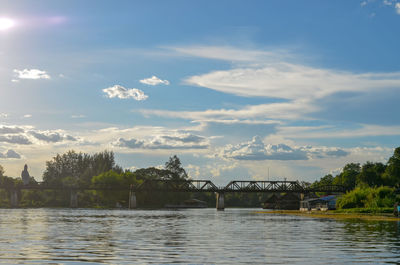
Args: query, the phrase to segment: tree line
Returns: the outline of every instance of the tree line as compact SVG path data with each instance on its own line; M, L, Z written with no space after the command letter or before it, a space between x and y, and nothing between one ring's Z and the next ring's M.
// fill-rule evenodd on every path
M149 167L135 170L123 169L115 163L114 152L106 151L93 154L79 153L72 150L62 154L58 154L46 163L46 167L43 176L44 185L71 187L108 186L122 186L139 185L146 180L184 180L188 178L188 174L182 166L180 159L175 155L170 157L163 168ZM394 191L400 188L400 146L394 150L394 154L390 157L386 164L378 162L367 162L362 165L355 163L346 164L340 174L334 176L329 174L309 185L313 186L326 185L343 185L350 191L339 199L337 203L338 208L373 207L390 207L398 200ZM206 201L209 206L215 204L215 195L211 193L204 193L192 194L188 193L146 192L140 192L137 196L138 204L143 207L161 207L165 204L176 204L192 197ZM21 207L68 207L70 198L68 190L54 191L50 190L40 191L22 190L19 195ZM125 207L128 203L128 192L112 191L80 191L79 196L79 206L84 207L113 207L117 204ZM269 196L264 193L239 194L233 193L225 195L226 204L245 207L257 206ZM0 186L5 187L17 187L23 185L21 179L5 176L3 168L0 164ZM10 196L8 189L0 189L0 207L8 207ZM38 185L32 177L30 185Z
M175 155L170 157L163 168L151 167L134 170L123 169L115 163L114 152L106 151L93 154L79 153L72 150L62 154L58 154L46 163L46 167L42 177L44 186L81 187L99 186L114 187L128 187L132 185L139 185L146 180L183 180L188 179L188 174L182 166L180 159ZM162 207L166 204L178 204L188 199L193 198L206 201L209 206L215 205L215 194L211 192L200 193L156 192L142 192L136 194L138 205L142 207ZM25 190L19 191L20 207L68 207L70 198L69 189L63 190ZM118 205L126 208L128 204L128 192L107 190L89 191L79 191L79 207L114 207ZM243 207L259 206L261 201L265 200L268 195L261 193L253 193L249 194L226 194L225 200L228 205ZM0 165L0 185L4 187L16 187L24 185L20 178L5 177L3 169ZM10 191L6 189L0 189L0 207L9 207ZM29 185L39 185L32 177Z
M182 166L179 158L175 155L169 158L164 168L158 168L152 167L139 169L134 171L123 169L115 163L114 153L109 151L105 151L93 154L79 153L72 150L62 154L58 154L49 161L46 162L46 167L42 177L43 181L43 186L75 187L106 186L112 186L127 187L127 192L115 191L79 191L79 205L82 207L113 207L117 204L122 206L126 206L128 202L128 187L131 185L138 185L147 179L172 179L176 180L189 178L186 172ZM69 204L70 196L69 192L66 188L65 190L25 190L19 191L20 206L25 207L67 207ZM143 206L147 206L151 207L158 206L162 203L173 203L187 198L187 194L168 194L164 193L154 194L149 194L145 192L141 192L138 196L138 201ZM8 188L23 186L22 179L9 177L4 175L4 169L0 165L0 186ZM10 189L0 189L0 207L5 207L9 205ZM29 185L39 185L32 177Z
M335 176L335 177L330 174L326 175L319 180L314 182L311 186L326 185L343 185L350 191L338 199L336 205L338 209L361 208L369 209L388 208L387 211L392 211L393 205L399 202L400 198L397 192L400 188L400 147L397 147L394 151L393 155L390 157L386 164L379 162L367 162L362 165L358 163L350 163L345 165L341 173Z

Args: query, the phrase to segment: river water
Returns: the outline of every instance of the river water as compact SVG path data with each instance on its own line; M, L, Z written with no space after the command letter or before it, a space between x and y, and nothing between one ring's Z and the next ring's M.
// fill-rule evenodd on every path
M227 209L221 212L210 208L187 210L109 210L75 209L0 209L0 263L11 264L97 264L101 263L116 264L155 263L236 264L240 263L259 264L347 264L351 263L374 264L400 264L400 223L396 222L316 219L305 217L255 213L260 209Z

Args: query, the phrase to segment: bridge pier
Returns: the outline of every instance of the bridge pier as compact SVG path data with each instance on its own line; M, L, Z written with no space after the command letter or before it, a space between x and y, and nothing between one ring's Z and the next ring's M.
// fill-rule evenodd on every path
M224 193L222 192L217 192L216 195L216 209L219 210L224 210L225 206L224 205Z
M78 195L77 190L71 190L70 195L70 207L73 208L77 208L78 206Z
M136 193L132 191L130 191L129 194L129 209L136 209L137 205L136 197Z
M10 204L12 208L14 208L18 207L18 191L16 190L11 190L10 193Z

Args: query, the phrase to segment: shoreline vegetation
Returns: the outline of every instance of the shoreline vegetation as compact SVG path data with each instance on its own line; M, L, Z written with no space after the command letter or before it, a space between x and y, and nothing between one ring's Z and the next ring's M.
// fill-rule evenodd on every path
M134 170L124 169L115 163L113 152L105 151L93 154L79 153L72 150L62 154L58 154L46 163L46 168L42 177L43 183L51 186L68 187L113 186L117 187L133 185L137 186L147 180L185 180L189 178L178 157L174 155L166 162L164 168L154 167L142 168ZM336 199L336 214L388 214L393 213L393 208L400 204L400 147L396 147L393 154L385 164L380 162L367 162L362 165L358 163L350 163L345 165L340 174L333 176L329 174L312 183L304 182L299 183L304 187L311 188L321 186L340 185L346 188L347 192ZM10 190L23 185L27 182L34 186L38 184L33 177L29 176L26 165L20 177L7 177L1 165L0 167L0 207L8 208L13 197L18 197L20 207L68 207L71 198L68 190L18 191L17 196L11 196ZM176 205L186 200L193 199L205 201L208 206L216 204L214 193L204 193L192 194L181 192L177 193L157 192L141 192L137 197L138 206L152 208L160 208L167 204ZM79 207L88 208L128 208L128 192L99 191L84 191L78 192L79 200ZM269 198L271 194L259 193L245 193L225 194L225 204L233 207L258 207ZM328 193L316 193L318 197L329 195Z
M352 211L354 212L348 211L333 210L325 211L310 211L288 210L266 210L264 211L256 211L255 214L265 214L284 215L288 215L305 217L316 218L330 219L341 220L348 220L352 219L370 221L394 221L399 222L400 218L393 215L393 213L388 213L384 212L378 213L377 212L373 213L367 213Z

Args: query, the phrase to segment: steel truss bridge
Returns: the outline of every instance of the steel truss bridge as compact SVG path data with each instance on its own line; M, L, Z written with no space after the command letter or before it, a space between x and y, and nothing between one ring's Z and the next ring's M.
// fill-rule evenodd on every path
M337 185L305 186L296 181L231 181L225 186L217 186L209 180L165 180L157 179L155 180L146 180L142 183L138 185L125 186L108 184L101 184L86 186L60 185L49 185L43 182L12 187L10 186L0 185L0 189L13 190L92 190L115 191L152 192L150 191L167 192L240 192L270 192L293 193L327 192L338 193L346 192L345 186Z
M70 207L78 207L78 191L91 190L125 192L129 192L129 209L137 208L136 193L145 192L211 192L216 194L216 207L219 211L225 208L224 197L224 193L248 193L253 192L263 193L267 192L292 193L305 194L313 192L340 193L346 192L345 187L338 185L313 186L305 186L296 181L231 181L226 186L218 187L209 180L146 180L138 185L122 186L109 184L85 186L59 185L50 185L46 183L33 183L26 185L0 185L0 189L9 190L11 207L18 207L19 195L19 191L24 190L61 190L70 192Z
M183 192L217 192L221 193L230 192L271 192L294 193L326 192L331 193L341 193L346 192L345 187L340 185L326 185L313 187L309 187L302 185L297 181L231 181L226 186L218 187L209 180L147 180L137 186L131 186L131 190L136 192L145 191Z

